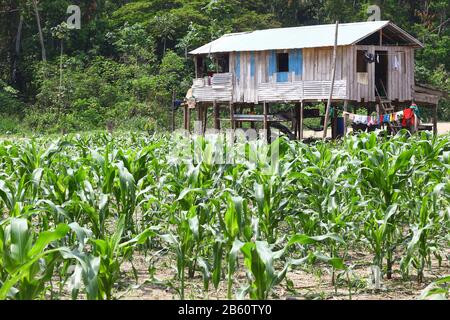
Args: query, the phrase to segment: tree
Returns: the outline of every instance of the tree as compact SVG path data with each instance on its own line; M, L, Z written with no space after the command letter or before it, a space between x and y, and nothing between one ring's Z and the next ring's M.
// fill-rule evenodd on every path
M42 60L45 62L47 61L45 45L44 44L44 39L41 24L39 11L38 6L38 0L32 0L32 2L35 14L38 30L40 43L41 47Z
M152 20L151 27L156 38L161 39L163 44L163 55L166 53L167 40L173 40L175 32L175 28L174 26L176 22L173 15L169 13L155 16Z

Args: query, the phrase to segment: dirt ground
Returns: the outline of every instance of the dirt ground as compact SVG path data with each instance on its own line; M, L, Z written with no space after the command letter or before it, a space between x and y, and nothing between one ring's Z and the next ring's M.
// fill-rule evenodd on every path
M353 300L413 300L418 298L423 290L432 282L450 273L450 262L445 257L440 268L435 260L430 271L426 269L423 283L418 283L415 276L415 271L411 270L410 280L402 281L397 263L392 279L382 279L380 290L375 290L371 282L371 257L361 252L354 252L352 256L353 271L350 275L350 280L352 284L351 294ZM175 267L175 257L166 256L152 263L151 259L140 256L136 256L133 263L138 275L138 283L135 282L131 266L128 262L124 267L125 276L124 289L120 290L117 298L125 300L165 300L180 299L176 289L180 282L173 277L176 273ZM274 290L271 299L292 300L317 299L332 300L345 300L350 298L349 294L347 276L342 274L337 277L337 289L331 284L331 270L325 265L313 267L290 269L285 280ZM226 279L222 280L216 292L211 282L208 293L204 291L202 276L202 272L196 272L195 278L186 280L185 298L192 300L207 300L226 299ZM246 277L243 271L243 265L240 261L241 271L236 274L234 281L234 289L246 284ZM148 265L153 265L155 272L153 277L149 277ZM450 258L450 250L446 256Z

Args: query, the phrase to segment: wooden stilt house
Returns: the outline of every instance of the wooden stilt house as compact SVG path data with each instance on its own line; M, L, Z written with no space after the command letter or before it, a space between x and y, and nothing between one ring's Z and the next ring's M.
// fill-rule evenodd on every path
M238 127L243 122L263 121L268 128L270 121L278 121L270 114L270 105L277 103L289 103L294 105L291 119L297 137L302 139L304 111L303 105L329 99L332 81L333 47L335 40L335 25L317 25L311 26L273 29L229 34L190 52L195 62L195 77L190 94L197 110L198 120L205 121L209 107L213 107L216 128L220 128L220 107L227 106L233 128ZM415 86L414 75L414 50L424 46L419 41L394 24L388 21L367 22L340 24L337 41L336 73L332 95L332 103L350 104L385 110L390 110L412 102L436 105L439 97L431 96L423 97L425 93ZM254 105L263 104L264 114L250 116L243 113L246 108L254 109ZM185 124L188 129L189 111L186 107Z

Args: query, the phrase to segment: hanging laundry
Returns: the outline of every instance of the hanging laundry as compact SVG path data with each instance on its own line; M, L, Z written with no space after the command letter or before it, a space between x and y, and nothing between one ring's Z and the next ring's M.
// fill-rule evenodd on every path
M383 117L383 123L389 123L390 122L390 118L389 114L385 114Z
M361 116L361 124L367 124L368 121L367 116Z
M364 56L364 57L366 61L366 62L370 63L374 63L376 59L374 54L366 52Z
M415 103L412 103L410 107L410 109L412 109L417 117L420 119L421 117L420 109L418 107Z
M413 109L409 108L405 110L404 111L404 116L402 122L402 126L405 127L410 127L414 126L415 122L415 114Z
M400 61L398 55L395 55L394 58L394 63L393 61L394 67L393 65L394 70L399 71L400 71Z

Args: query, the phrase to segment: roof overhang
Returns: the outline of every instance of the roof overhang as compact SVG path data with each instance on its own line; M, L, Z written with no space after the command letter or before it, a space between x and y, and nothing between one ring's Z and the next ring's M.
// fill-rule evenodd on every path
M226 35L190 52L191 55L200 55L231 52L238 52L299 49L305 48L326 47L334 46L335 24L328 25L322 25L261 30L250 32L235 33ZM364 39L384 29L390 33L395 33L396 37L406 42L405 46L419 47L423 47L423 44L405 31L389 21L376 21L372 22L366 22L339 24L338 46L354 45Z

